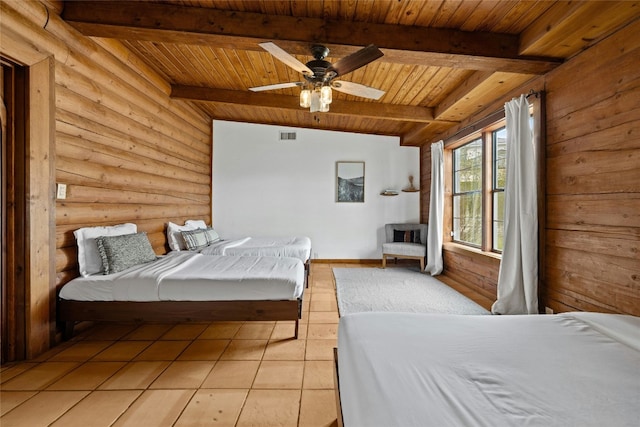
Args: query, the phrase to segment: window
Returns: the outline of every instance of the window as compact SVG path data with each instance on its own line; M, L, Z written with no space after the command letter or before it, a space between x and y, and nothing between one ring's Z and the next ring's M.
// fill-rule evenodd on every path
M454 185L453 202L453 220L454 240L474 246L480 247L482 243L482 188L483 176L482 172L483 146L482 139L476 139L453 151L453 181Z
M455 144L452 150L452 241L484 250L500 253L503 249L504 221L504 190L506 179L506 130L504 119L471 135L460 144Z
M478 254L499 259L505 247L504 227L505 213L505 189L508 171L506 154L507 144L507 131L504 111L498 111L472 124L466 124L453 135L445 140L444 184L445 190L443 236L446 250L452 251L469 250ZM529 129L532 133L535 152L535 158L531 160L537 169L538 189L538 230L545 230L544 204L545 148L544 138L545 130L544 92L532 92L527 97L529 101ZM544 232L539 232L539 247L544 248Z

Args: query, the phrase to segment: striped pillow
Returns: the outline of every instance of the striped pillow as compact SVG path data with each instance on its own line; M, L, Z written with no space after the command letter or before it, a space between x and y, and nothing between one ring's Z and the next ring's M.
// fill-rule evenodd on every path
M211 227L205 229L205 233L208 245L217 242L221 240L217 232Z
M209 244L206 231L205 229L195 229L197 230L183 231L182 230L181 234L184 240L187 250L194 251L199 250L205 248Z

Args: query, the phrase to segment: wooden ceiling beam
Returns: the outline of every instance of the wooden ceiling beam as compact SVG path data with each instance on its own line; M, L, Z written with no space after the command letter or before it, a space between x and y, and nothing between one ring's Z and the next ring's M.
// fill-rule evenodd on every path
M301 110L298 97L285 95L258 93L245 91L218 89L179 85L171 85L171 98L193 101L223 103L256 107ZM321 114L345 115L397 121L421 123L429 123L434 122L433 109L425 107L385 104L370 102L357 102L338 100L331 103L330 112ZM445 123L458 123L449 121Z
M462 100L471 92L485 81L491 77L493 73L489 71L476 71L459 85L442 100L435 110L435 117L440 117Z
M588 1L586 2L556 2L526 28L520 35L520 45L519 52L524 55L534 55L540 52L552 52L556 55L566 58L574 52L580 52L612 32L628 21L630 17L639 16L638 6L637 2L623 1ZM557 42L563 40L562 44Z
M556 2L546 11L527 27L520 35L520 52L526 52L533 51L538 45L542 44L548 40L556 42L557 38L555 33L557 28L561 28L563 22L579 9L586 5L582 2Z
M101 1L74 1L65 3L63 19L87 36L172 43L203 44L213 47L262 51L257 43L264 41L276 41L278 45L292 54L309 55L309 44L322 43L331 49L334 56L345 56L369 44L375 44L385 53L385 61L397 63L438 66L479 70L492 70L543 75L561 63L560 59L523 56L519 54L520 42L518 36L504 33L474 32L449 29L357 22L346 22L232 11L154 3Z
M416 126L411 130L403 135L402 134L401 140L401 144L403 145L420 146L426 143L430 142L432 132L427 123L422 125Z

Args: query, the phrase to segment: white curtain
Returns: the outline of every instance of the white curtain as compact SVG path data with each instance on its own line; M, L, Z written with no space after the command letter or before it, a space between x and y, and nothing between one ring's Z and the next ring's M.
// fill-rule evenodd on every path
M538 227L537 204L537 180L535 150L529 116L529 106L526 98L523 94L519 99L514 99L505 104L507 141L506 142L506 173L504 217L504 244L498 279L497 300L492 307L493 314L538 314L537 284L538 280Z
M433 276L440 274L443 269L443 260L442 256L443 236L444 198L444 141L439 141L431 145L431 187L428 229L427 250L427 264L425 271L430 273Z

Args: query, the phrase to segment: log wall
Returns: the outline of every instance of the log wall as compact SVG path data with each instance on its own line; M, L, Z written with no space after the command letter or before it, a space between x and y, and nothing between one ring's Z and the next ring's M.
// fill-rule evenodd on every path
M82 227L132 222L137 224L139 231L146 231L157 254L164 254L168 249L165 233L167 221L182 223L187 219L204 219L211 223L211 193L212 135L211 122L207 116L186 102L169 99L170 86L155 72L132 60L127 50L117 42L90 39L82 35L62 21L52 1L44 2L2 2L0 28L2 54L28 65L44 57L51 58L52 77L50 91L55 107L55 154L48 160L54 171L50 176L42 176L41 187L53 198L53 181L67 185L67 198L55 202L55 267L47 289L32 289L31 300L50 307L48 317L50 323L41 326L49 331L55 319L55 290L78 274L76 245L72 230ZM39 349L46 349L54 337L38 335Z
M640 21L632 24L577 57L546 77L547 105L547 194L546 267L544 274L546 296L545 305L557 311L578 310L616 312L640 315L640 68L637 63L640 56Z
M544 89L546 93L546 226L544 232L545 266L541 274L541 306L550 308L557 312L580 310L622 313L640 315L640 70L637 63L640 56L640 22L636 21L575 57L545 76L531 82L518 93L523 93L531 89ZM462 282L491 298L496 298L499 260L445 243L444 257L445 274ZM424 180L431 172L425 153L430 141L423 148L421 169ZM485 110L485 116L500 106L494 103ZM428 205L423 210L423 220L428 218ZM429 188L422 188L427 202Z

